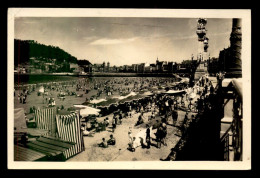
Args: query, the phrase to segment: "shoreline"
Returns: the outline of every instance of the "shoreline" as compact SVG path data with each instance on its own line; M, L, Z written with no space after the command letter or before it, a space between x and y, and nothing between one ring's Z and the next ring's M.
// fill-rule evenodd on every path
M31 74L27 73L23 74L18 73L14 73L14 76L64 76L81 77L117 77L173 77L180 78L178 74L174 73L98 73L84 74L66 73L45 73L37 74L33 73Z

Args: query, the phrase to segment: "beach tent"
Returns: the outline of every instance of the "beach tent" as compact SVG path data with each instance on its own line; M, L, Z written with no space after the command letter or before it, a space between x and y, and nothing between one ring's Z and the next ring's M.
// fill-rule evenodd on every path
M21 136L23 133L27 133L32 136L40 136L48 134L48 130L43 130L36 128L28 128L26 123L26 119L25 115L24 110L23 108L18 108L14 109L14 129L15 127L14 133L14 137L19 140Z
M39 129L43 130L47 130L52 134L50 135L55 136L56 132L56 122L55 118L56 112L56 108L48 108L44 109L39 109L35 111L35 117L36 127Z
M25 117L24 108L16 108L18 109L14 109L14 126L16 129L16 131L20 131L19 130L27 128L26 121Z
M65 141L54 137L48 136L41 136L35 140L28 143L27 142L27 147L23 147L22 145L14 145L14 160L17 161L66 161L65 157L63 153L64 152L69 149L75 145L75 143Z
M67 159L83 151L84 151L84 143L81 130L80 127L80 123L79 114L77 113L71 113L73 114L65 115L56 115L57 130L58 136L61 139L66 141L75 143L75 145L63 152L64 155L66 159Z

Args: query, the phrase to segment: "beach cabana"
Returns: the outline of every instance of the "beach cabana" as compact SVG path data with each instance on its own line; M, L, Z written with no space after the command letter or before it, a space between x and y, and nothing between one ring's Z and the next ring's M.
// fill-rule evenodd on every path
M75 144L75 143L62 140L58 138L47 136L42 136L33 141L28 142L26 147L25 147L21 144L14 145L14 161L65 161L66 159L63 153L72 148Z
M83 151L84 151L84 142L82 134L80 127L80 123L79 114L77 113L71 113L73 114L65 115L56 115L57 130L58 138L65 141L74 143L74 145L68 149L62 152L65 157L65 159L67 159Z
M32 128L28 128L27 126L25 113L23 108L18 108L14 109L14 139L17 143L21 138L21 134L22 135L25 133L33 137L37 137L39 136L46 135L48 134L48 130L46 129Z
M46 130L48 131L50 135L55 136L56 132L56 122L55 117L57 112L55 107L53 108L37 109L35 112L35 116L34 116L36 124L36 128L38 128L40 130Z

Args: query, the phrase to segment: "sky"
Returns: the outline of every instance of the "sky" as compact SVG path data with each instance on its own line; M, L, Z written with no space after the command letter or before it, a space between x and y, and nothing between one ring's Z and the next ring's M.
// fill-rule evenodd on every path
M183 60L190 59L192 54L196 57L198 49L198 38L196 34L197 18L151 18L99 17L15 17L15 24L14 35L15 39L28 40L34 40L41 44L57 46L79 59L86 59L93 63L101 63L109 61L111 66L130 65L140 63L155 63L156 59L167 61L180 62ZM232 28L232 19L207 19L207 23L206 27L209 40L209 46L208 50L211 57L218 57L220 50L229 47L230 43L229 39Z

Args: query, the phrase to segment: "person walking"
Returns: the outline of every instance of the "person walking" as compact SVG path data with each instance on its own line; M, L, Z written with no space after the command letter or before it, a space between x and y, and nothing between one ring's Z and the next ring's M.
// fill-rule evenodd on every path
M117 118L113 117L112 122L112 132L114 132L116 128L116 119Z
M167 131L167 126L164 122L162 125L163 130L162 131L162 142L166 147L167 145L166 141Z
M150 135L150 128L148 124L146 126L147 130L146 128L146 137L147 149L150 149L151 142L150 138L151 140Z
M161 148L161 144L163 135L163 133L162 122L157 130L156 135L157 144L157 148Z
M172 113L173 125L176 125L178 118L178 111L177 110L173 110Z

